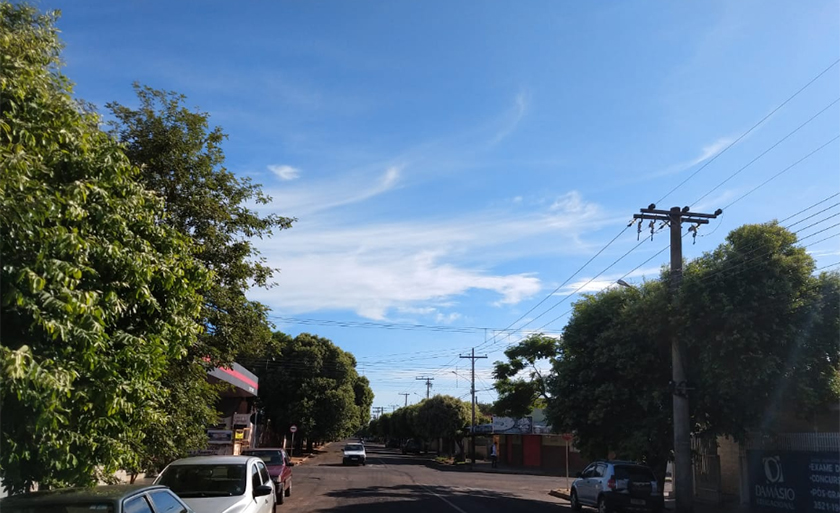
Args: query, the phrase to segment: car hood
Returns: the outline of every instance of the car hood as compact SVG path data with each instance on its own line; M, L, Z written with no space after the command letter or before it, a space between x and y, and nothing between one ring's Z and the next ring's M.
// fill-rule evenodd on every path
M237 513L244 510L247 505L254 500L244 495L239 496L227 497L193 498L189 498L181 499L192 509L198 513Z

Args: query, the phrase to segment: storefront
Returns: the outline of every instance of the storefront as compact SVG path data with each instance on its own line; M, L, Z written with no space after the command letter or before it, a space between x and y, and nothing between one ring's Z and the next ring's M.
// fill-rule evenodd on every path
M212 383L223 383L230 386L223 387L216 408L221 414L219 422L208 429L208 445L205 449L193 452L193 454L240 454L242 450L252 446L256 438L254 420L254 402L258 393L258 377L240 365L235 363L228 367L218 367L211 370L208 374L208 380Z

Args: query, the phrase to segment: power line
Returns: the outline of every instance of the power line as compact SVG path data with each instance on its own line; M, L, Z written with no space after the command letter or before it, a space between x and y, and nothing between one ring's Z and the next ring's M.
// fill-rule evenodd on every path
M776 178L823 149L830 144L840 138L840 135L837 135L792 164L776 174L733 201L724 208L724 211L728 210L731 206L740 201L757 190Z
M840 193L835 193L822 200L811 205L802 210L799 211L779 221L780 224L797 216L802 213L803 213L835 197L840 196Z
M774 114L806 89L823 75L840 62L840 59L836 60L808 82L749 129L715 155L689 176L669 191L661 198L654 203L660 203L674 192L680 188L714 161L733 146L762 124Z
M769 147L749 162L730 175L692 203L693 206L697 204L750 166L790 137L830 108L839 102L840 102L840 98L837 98L802 124Z
M522 320L528 315L544 303L571 280L614 243L630 226L630 224L619 231L619 233L615 236L605 245L571 275L551 292L530 309L505 328L502 332L509 330L514 325ZM495 335L489 342L491 344L496 340L497 335ZM479 349L488 344L487 340L485 343L478 346ZM522 325L517 331L521 331Z

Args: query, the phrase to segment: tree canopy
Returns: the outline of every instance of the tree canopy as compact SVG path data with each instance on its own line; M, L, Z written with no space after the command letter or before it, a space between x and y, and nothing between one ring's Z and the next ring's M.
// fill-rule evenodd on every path
M0 462L5 486L14 494L37 482L42 486L95 484L99 472L106 474L137 463L133 442L144 437L143 429L157 413L153 405L161 399L160 380L170 361L180 358L195 344L202 327L197 321L202 305L201 292L211 281L203 265L194 258L190 240L160 220L165 217L162 201L137 182L138 171L111 137L99 130L100 119L71 97L71 85L59 68L60 45L55 27L56 14L40 14L30 6L0 3L0 55L3 71L0 81L0 220L2 267L1 285L3 344L0 348L0 390L4 419L0 441Z
M813 277L813 259L797 244L795 235L774 223L759 225L745 225L731 232L718 248L685 265L678 311L673 312L667 288L668 274L633 289L612 289L584 297L575 304L573 314L564 331L549 387L552 395L547 412L555 430L575 432L576 444L589 457L605 457L611 450L619 456L648 461L662 472L672 443L670 379L671 375L670 346L673 329L685 341L693 432L698 435L728 435L740 440L755 431L772 432L793 415L808 419L840 400L840 357L838 343L838 297L840 274L826 273Z
M520 418L529 414L536 408L543 408L550 397L547 380L550 374L550 367L558 353L559 339L541 334L533 334L505 350L506 361L495 361L493 373L494 387L498 394L498 400L492 405L496 415ZM545 368L541 369L539 364L544 364Z
M368 423L373 396L367 379L359 376L356 370L356 361L352 354L344 351L328 339L305 333L292 338L277 331L267 352L259 358L244 360L260 379L259 399L267 417L276 432L284 434L293 423L298 427L298 436L313 441L338 439L351 435Z

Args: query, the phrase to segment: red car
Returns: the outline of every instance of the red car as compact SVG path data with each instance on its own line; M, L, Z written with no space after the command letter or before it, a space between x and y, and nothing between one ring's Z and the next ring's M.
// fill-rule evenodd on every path
M243 450L242 455L252 456L257 457L262 459L266 466L270 476L275 485L277 495L276 500L276 504L283 504L285 497L291 496L292 482L292 472L291 468L294 464L282 448L257 448Z

